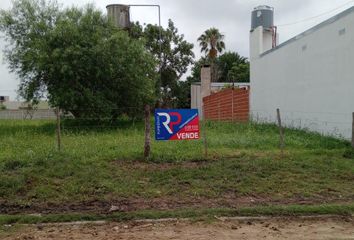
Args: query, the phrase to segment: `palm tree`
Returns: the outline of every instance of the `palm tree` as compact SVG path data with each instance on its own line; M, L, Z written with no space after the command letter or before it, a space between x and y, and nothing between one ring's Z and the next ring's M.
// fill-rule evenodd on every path
M222 52L225 48L225 44L223 40L224 40L225 36L222 34L220 32L217 28L211 28L207 30L198 38L198 41L201 48L201 52L205 52L209 57L212 60L216 58L218 54Z
M218 52L221 53L225 48L225 44L223 40L224 40L225 36L222 34L220 32L217 28L211 28L207 30L198 38L198 41L201 48L201 52L205 52L206 54L209 58L211 65L211 81L215 83L218 79L218 70L216 65L215 64L215 60L218 54Z

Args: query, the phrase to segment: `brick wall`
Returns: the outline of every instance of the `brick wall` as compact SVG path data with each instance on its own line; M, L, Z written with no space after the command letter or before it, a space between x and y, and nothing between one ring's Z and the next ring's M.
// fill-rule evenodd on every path
M204 98L203 100L204 112L204 118L207 120L234 121L245 122L249 120L249 89L244 88L236 89L229 88L213 94Z

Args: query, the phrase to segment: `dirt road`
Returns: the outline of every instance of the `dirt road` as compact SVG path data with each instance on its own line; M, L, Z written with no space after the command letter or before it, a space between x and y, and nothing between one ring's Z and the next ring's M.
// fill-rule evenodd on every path
M200 240L207 240L211 239L216 240L241 239L267 239L271 240L276 239L303 239L354 240L354 222L352 218L305 219L298 219L236 220L216 221L211 223L201 222L173 221L169 222L142 222L118 223L84 224L69 224L22 227L14 231L10 230L6 233L0 236L1 239L8 240L12 239L27 240L38 240L47 239L66 240L70 239L81 240L95 240L126 239L130 240L135 239L155 239L159 240L166 239L183 240L187 239Z

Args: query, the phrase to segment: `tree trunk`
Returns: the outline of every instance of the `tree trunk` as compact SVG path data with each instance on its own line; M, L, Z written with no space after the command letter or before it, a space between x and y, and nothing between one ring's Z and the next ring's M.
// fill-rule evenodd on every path
M211 82L218 82L218 68L215 62L215 59L212 59L211 62Z

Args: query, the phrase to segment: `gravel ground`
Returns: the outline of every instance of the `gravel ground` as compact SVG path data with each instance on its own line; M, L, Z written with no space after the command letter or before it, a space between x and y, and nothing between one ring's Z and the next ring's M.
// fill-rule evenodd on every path
M204 240L210 239L217 240L240 239L267 239L271 240L276 239L309 239L354 240L354 223L353 219L348 217L335 218L322 218L312 219L292 218L227 220L223 219L217 219L211 223L207 222L174 221L166 222L140 222L118 223L89 223L85 224L79 223L47 225L42 225L15 227L15 230L8 226L8 230L0 236L0 239L7 240L13 239L28 240L54 239L61 240L73 239L78 240L91 240L98 239L102 240L119 239L166 239L183 240L187 239Z

